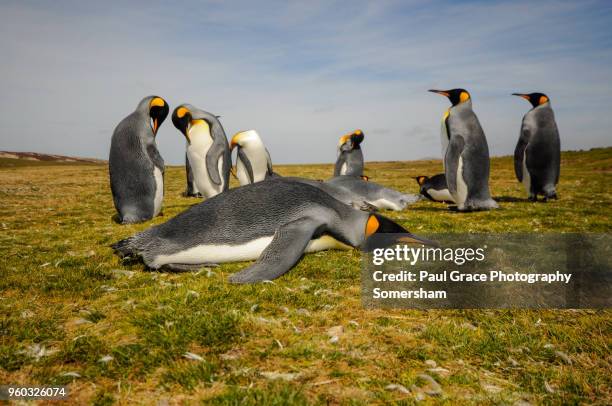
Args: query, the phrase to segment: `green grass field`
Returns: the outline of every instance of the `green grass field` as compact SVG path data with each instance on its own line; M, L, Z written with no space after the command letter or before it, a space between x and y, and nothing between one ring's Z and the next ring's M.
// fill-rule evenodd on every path
M0 159L0 384L68 384L72 403L114 404L195 403L203 401L218 405L259 404L369 404L374 403L517 404L612 404L612 318L609 310L515 311L446 311L364 310L360 303L360 251L329 251L306 256L292 271L269 285L235 286L227 283L227 276L247 265L240 262L194 273L170 274L144 271L141 264L122 264L109 247L111 243L166 220L199 201L182 197L184 186L184 167L167 167L164 215L144 224L121 226L111 220L114 213L106 165L46 164ZM558 202L526 203L524 190L515 180L510 157L492 159L491 193L500 201L501 210L462 214L448 211L445 205L422 201L402 212L385 212L414 233L445 232L611 232L612 228L612 148L563 153ZM440 173L440 161L367 163L366 170L371 180L407 192L418 192L415 175ZM333 165L276 166L279 174L324 179L331 175ZM421 375L426 374L440 384L441 390Z

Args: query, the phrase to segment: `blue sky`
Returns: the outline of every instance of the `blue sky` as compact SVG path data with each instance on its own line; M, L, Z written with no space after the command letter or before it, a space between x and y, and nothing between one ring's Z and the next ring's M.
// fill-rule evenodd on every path
M113 128L148 94L164 96L172 108L185 101L221 116L228 138L238 130L257 129L277 163L334 162L338 137L360 127L366 136L363 146L366 160L405 160L440 156L439 122L449 102L426 89L464 87L472 94L474 108L486 132L492 156L512 154L522 118L530 105L510 93L537 91L548 93L556 113L563 149L581 149L611 145L612 69L612 1L502 1L252 2L132 2L128 5L111 2L1 2L0 9L0 150L29 151L107 158ZM158 133L158 146L167 163L178 164L184 159L184 139L168 118Z

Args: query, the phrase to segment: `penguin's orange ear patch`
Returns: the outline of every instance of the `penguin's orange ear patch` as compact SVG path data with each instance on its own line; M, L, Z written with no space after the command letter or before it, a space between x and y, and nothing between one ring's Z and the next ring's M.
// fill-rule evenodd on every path
M160 97L156 97L152 99L150 103L150 107L159 106L157 107L162 107L165 105L165 101L161 98Z
M470 99L470 95L466 91L462 91L460 94L460 102L464 102Z
M180 107L177 111L177 117L179 118L183 118L189 111L188 109L184 107Z
M544 96L541 96L539 100L539 103L540 105L545 103L549 101L548 97Z
M366 238L370 236L375 233L378 229L379 227L379 223L375 216L374 215L370 215L366 224L366 228L365 233Z
M369 181L369 177L365 175L363 175L362 174L361 179L365 181Z
M426 176L418 176L416 179L418 183L418 184L422 186L425 182L427 178Z

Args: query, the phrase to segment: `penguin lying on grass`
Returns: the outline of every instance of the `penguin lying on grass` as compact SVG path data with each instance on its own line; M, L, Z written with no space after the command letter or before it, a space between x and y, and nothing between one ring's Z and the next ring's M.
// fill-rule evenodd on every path
M284 179L305 183L318 188L344 203L363 210L376 210L380 209L403 210L406 206L419 200L419 196L403 194L394 190L375 183L366 181L359 177L347 176L339 176L324 182L298 177L288 177ZM237 147L237 176L241 185L281 176L274 173L270 156L261 139L255 130L249 130L235 134L230 143L232 149Z
M471 95L464 89L459 88L448 90L430 90L430 91L447 97L452 105L446 112L443 121L443 126L446 130L448 145L445 149L444 164L446 178L449 191L457 205L458 211L487 210L498 208L497 203L491 198L489 188L489 179L490 165L488 145L484 132L472 108Z
M207 198L213 197L229 188L229 178L231 166L231 159L229 147L224 130L217 116L188 104L182 104L175 109L172 116L173 125L185 136L187 143L186 154L197 191Z
M431 243L413 235L396 223L382 216L353 209L312 186L279 177L232 189L191 207L165 223L151 228L111 245L119 256L140 256L148 267L154 269L193 270L209 264L240 261L256 260L253 264L230 277L232 283L251 283L278 278L296 265L304 253L336 248L362 247L370 236L381 233L397 234L397 238L387 242L413 242L427 244Z
M455 203L450 193L446 182L446 178L444 174L438 174L431 177L425 176L418 176L415 178L420 187L420 194L430 200L438 202Z
M560 168L560 138L553 111L550 105L550 100L545 94L539 93L524 94L516 93L512 95L522 97L531 103L533 107L523 118L519 139L515 150L514 159L515 172L518 180L524 184L530 201L537 201L537 195L543 195L545 201L550 198L557 199L556 186L559 180Z
M115 207L118 213L118 219L121 224L142 222L151 219L160 213L164 194L164 162L157 148L155 140L156 133L168 114L169 107L165 100L157 96L148 96L141 100L135 111L122 120L115 129L112 137L109 158L109 170L111 190Z
M364 166L364 160L362 151L360 145L364 139L364 135L362 131L358 129L352 133L342 136L339 141L338 148L338 156L334 170L334 176L342 176L342 175L359 177L363 176Z

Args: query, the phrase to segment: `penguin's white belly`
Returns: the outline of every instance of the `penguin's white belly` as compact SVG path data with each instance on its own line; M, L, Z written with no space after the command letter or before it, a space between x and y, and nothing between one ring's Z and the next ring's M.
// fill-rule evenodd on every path
M164 192L163 177L161 170L157 167L154 167L153 173L155 181L156 187L154 201L154 210L153 217L157 216L160 212L162 207L163 197Z
M154 258L152 265L154 267L159 267L166 264L192 264L215 263L234 262L247 261L257 259L272 240L274 236L266 236L238 245L221 244L217 245L210 244L193 247L183 251L168 255L160 255ZM305 252L314 252L329 249L350 249L350 247L342 243L330 236L325 235L317 239L311 240L307 246Z
M236 167L236 175L239 181L240 185L245 185L250 183L250 179L245 166L240 158L237 158Z
M530 193L531 185L530 173L529 172L526 165L527 155L527 150L525 149L523 157L522 166L523 177L522 182L528 194Z
M208 198L215 196L221 192L223 184L223 178L221 177L222 181L222 185L215 185L211 180L206 167L206 151L201 151L201 149L196 150L190 147L187 152L187 154L192 170L194 182L199 192ZM223 158L220 158L218 167L222 167Z
M369 201L370 204L380 209L385 209L399 211L403 210L406 206L406 204L401 204L398 202L382 198L381 198L374 201Z
M444 119L442 120L440 136L441 142L441 149L442 159L443 169L445 166L445 160L446 152L448 148L449 144L449 141L446 126Z
M347 171L347 168L348 166L346 162L345 162L341 165L340 174L341 175L346 175Z
M427 192L434 200L439 201L454 201L454 200L450 193L448 189L437 190L435 189L428 189Z
M460 207L463 206L467 198L468 192L468 187L463 177L463 160L460 155L458 162L457 172L456 177L456 198L452 200L454 200Z

